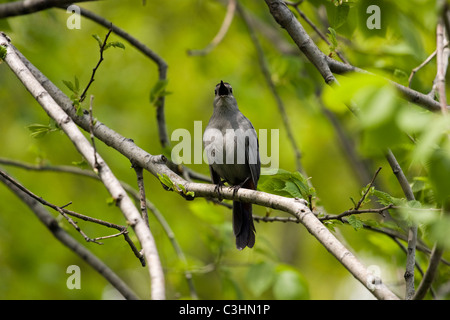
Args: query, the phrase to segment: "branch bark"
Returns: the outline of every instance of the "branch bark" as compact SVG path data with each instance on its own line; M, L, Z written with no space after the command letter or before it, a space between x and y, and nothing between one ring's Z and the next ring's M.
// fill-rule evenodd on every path
M272 15L275 19L289 34L298 47L317 69L324 79L325 83L330 84L337 82L333 73L341 74L351 72L355 72L371 74L367 71L356 67L352 65L340 62L333 59L324 54L315 44L311 39L299 21L295 17L284 2L279 0L264 0L269 8ZM393 81L389 81L403 96L407 100L431 111L437 111L441 110L440 104L428 96L412 89L401 85Z
M386 287L384 283L371 284L373 276L363 265L315 216L303 200L288 198L262 192L240 188L237 192L229 188L222 188L220 194L222 198L238 200L244 202L249 202L289 213L301 222L314 237L342 264L346 267L353 276L365 286L379 299L399 299L396 295ZM190 182L185 180L169 169L164 156L154 156L135 145L133 141L122 136L97 120L92 130L96 138L115 149L126 157L132 162L144 168L155 176L166 174L176 186L181 184L187 192L194 191L195 197L218 198L215 185ZM79 126L88 133L90 122L88 113L81 116L77 116L69 98L63 93L24 57L20 55L21 59L51 96L72 119ZM11 51L12 45L8 45Z
M97 0L80 0L76 1L68 0L23 0L21 1L17 1L5 3L0 5L0 19L3 18L23 15L32 13L59 6L70 4L77 2L84 2L99 1Z
M408 246L406 251L407 255L406 265L404 277L406 284L405 299L409 300L413 299L415 292L415 287L414 280L415 278L414 273L416 261L415 260L415 256L417 244L417 235L418 227L416 223L412 223L408 230ZM410 185L404 173L391 150L388 150L386 157L390 166L400 185L407 200L409 201L416 200L412 190Z
M60 227L57 221L41 204L8 180L1 176L0 175L0 180L28 206L38 218L59 241L79 256L85 261L101 275L123 295L127 299L134 300L139 299L133 291L106 265L98 258Z
M69 116L60 107L25 65L17 54L15 49L4 34L0 34L0 44L6 48L7 52L6 56L4 60L32 95L43 108L51 118L53 118L59 126L66 134L77 149L83 156L93 169L98 163L98 173L100 178L111 195L116 201L117 206L120 208L134 230L143 248L145 257L146 257L152 282L151 290L153 299L165 299L164 277L155 242L149 229L131 200L114 175L106 163L94 149ZM90 119L89 114L88 118L87 129L89 133Z
M341 63L327 56L319 50L290 10L284 2L277 0L265 0L273 17L289 34L298 47L313 64L318 70L327 84L337 83L332 71L337 73L354 72L369 73L366 71L355 67L349 64ZM390 81L406 99L431 111L441 111L446 114L448 108L445 100L440 103L434 100L428 96L399 84L393 81ZM405 275L407 286L406 298L411 299L414 294L414 277L415 251L417 235L417 226L412 225L409 231L408 239L407 264ZM414 196L408 183L392 152L390 150L387 156L388 161L397 177L408 200L413 200Z
M110 21L86 9L80 7L80 15L103 26L107 29L111 29L113 33L121 37L156 64L158 68L158 77L159 81L165 81L167 78L167 74L168 66L164 59L141 42L122 29L115 25ZM158 106L156 110L156 115L158 127L158 132L161 145L163 148L169 146L170 143L165 120L165 96L163 95L158 98ZM68 5L64 5L58 6L63 9L67 9Z
M337 81L330 69L330 68L326 59L326 55L322 53L312 40L299 21L295 17L283 1L273 0L264 0L268 6L273 17L289 34L298 47L318 70L327 84L331 84Z

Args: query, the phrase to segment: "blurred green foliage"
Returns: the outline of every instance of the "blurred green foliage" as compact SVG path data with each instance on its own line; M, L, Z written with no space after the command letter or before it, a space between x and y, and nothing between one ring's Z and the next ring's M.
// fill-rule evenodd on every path
M257 32L277 90L284 103L302 155L301 161L308 177L292 174L261 184L262 188L274 185L287 196L314 195L314 205L322 206L329 213L338 214L352 207L369 181L358 175L331 120L336 120L356 149L359 161L369 163L368 176L372 176L378 166L383 167L376 181L376 188L397 200L404 196L383 155L387 147L394 151L414 188L421 211L398 212L402 220L412 219L419 222L421 238L430 248L435 240L447 242L448 219L440 220L435 208L448 200L450 173L450 146L448 142L448 120L404 101L382 78L356 74L339 76L340 88L327 87L316 70L294 46L291 55L281 51L278 43L292 44L288 36L273 20L264 1L239 1L260 24ZM167 81L158 80L157 65L113 33L108 41L123 43L125 48L107 50L88 94L95 95L93 116L152 154L168 153L160 146L155 113L156 98L164 94L168 133L180 127L193 132L195 121L202 121L205 127L212 112L214 86L221 80L231 83L241 110L252 122L256 129L280 129L280 167L288 172L296 172L295 156L274 99L262 74L255 48L240 15L236 15L223 41L206 56L189 56L188 50L205 48L220 28L226 9L220 1L206 0L164 2L107 0L79 4L109 20L145 44L164 59L169 66ZM229 209L200 199L190 202L173 192L165 191L158 179L145 173L146 194L167 220L187 259L187 266L180 261L161 225L150 214L150 226L157 243L166 277L167 298L191 298L183 270L191 270L199 299L356 299L373 297L299 223L256 223L257 239L254 250L235 250ZM354 65L408 86L409 73L435 50L435 26L439 12L433 0L369 1L381 7L381 30L369 30L366 26L368 0L350 1L312 0L303 2L298 8L333 42L331 46L319 38L312 28L299 17L306 30L324 53L339 51ZM95 299L119 297L106 281L73 253L56 241L25 206L4 186L0 184L0 299ZM27 58L70 97L75 100L87 84L98 59L98 45L92 34L103 40L108 30L82 17L80 29L68 29L65 22L71 14L59 8L28 15L0 20L0 27ZM31 164L66 165L82 164L83 160L69 141L28 93L3 62L0 66L0 157L23 161ZM10 166L1 166L33 192L54 204L63 205L72 201L71 210L123 225L127 223L102 185L94 180L65 173L29 171ZM379 265L382 279L400 296L404 296L403 279L406 255L389 237L354 227L361 223L383 223L378 215L364 214L351 218L352 225L335 223L331 228L365 265ZM148 270L142 267L122 238L112 238L102 246L84 243L145 299L150 295ZM97 143L97 148L119 179L136 186L136 177L128 160L103 144ZM436 63L434 58L413 77L411 88L426 93L430 92L436 73ZM66 267L74 264L81 267L81 290L68 290ZM80 227L91 237L107 235L110 230L79 220ZM284 214L254 205L254 214L275 216ZM436 279L438 284L449 281L449 269L444 265ZM209 174L206 164L192 164L191 169ZM418 252L417 261L424 269L427 264L427 255ZM58 217L68 232L81 241L82 237ZM344 105L350 102L357 106L358 118ZM264 28L274 29L277 42ZM382 193L371 193L382 202ZM88 108L89 98L80 107ZM307 177L314 187L307 187Z

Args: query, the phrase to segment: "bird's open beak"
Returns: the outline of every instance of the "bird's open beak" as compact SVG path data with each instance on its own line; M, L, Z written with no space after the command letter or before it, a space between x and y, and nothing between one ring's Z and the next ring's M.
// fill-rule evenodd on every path
M221 79L221 82L219 88L219 96L225 96L229 94L229 90L228 89L225 85Z

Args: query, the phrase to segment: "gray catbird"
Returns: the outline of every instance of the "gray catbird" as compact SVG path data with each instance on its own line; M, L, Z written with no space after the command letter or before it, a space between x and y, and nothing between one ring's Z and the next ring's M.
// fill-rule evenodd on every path
M213 183L219 186L223 185L222 179L237 190L241 187L256 190L260 174L261 163L260 162L258 141L255 129L251 123L240 111L230 85L221 81L215 88L214 110L204 134L203 140ZM255 230L252 215L252 204L233 201L233 229L236 239L236 246L240 251L247 246L253 248L255 241Z

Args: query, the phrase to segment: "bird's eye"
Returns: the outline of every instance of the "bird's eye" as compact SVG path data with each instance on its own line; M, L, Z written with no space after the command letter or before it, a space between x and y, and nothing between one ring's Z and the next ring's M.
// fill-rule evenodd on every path
M214 93L215 91L215 95L217 95L217 89L215 89Z
M233 93L233 91L231 87L230 88L230 93Z

